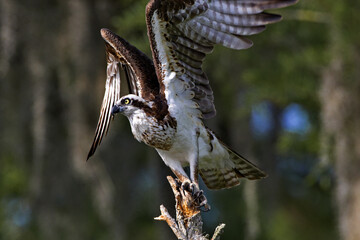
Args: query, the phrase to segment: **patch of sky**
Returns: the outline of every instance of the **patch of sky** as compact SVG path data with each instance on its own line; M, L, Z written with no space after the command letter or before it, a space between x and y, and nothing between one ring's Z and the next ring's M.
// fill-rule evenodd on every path
M281 122L282 128L286 131L294 133L297 133L302 135L308 133L311 127L308 114L306 110L300 105L295 103L292 103L285 108L282 115Z
M270 103L264 101L260 103L255 105L252 107L251 116L251 124L252 130L255 136L258 137L264 137L273 129L274 125L274 121L272 117L271 108Z
M291 103L284 109L281 118L281 126L284 131L301 134L301 135L306 134L310 130L311 126L308 114L306 110L300 105L295 103ZM271 110L271 103L264 101L257 104L252 107L251 118L251 126L255 137L266 137L269 133L274 127L274 121Z
M25 201L21 199L15 198L11 199L4 199L2 202L3 208L4 206L6 216L9 221L13 224L18 227L23 227L27 225L30 222L31 218L31 210L29 204Z

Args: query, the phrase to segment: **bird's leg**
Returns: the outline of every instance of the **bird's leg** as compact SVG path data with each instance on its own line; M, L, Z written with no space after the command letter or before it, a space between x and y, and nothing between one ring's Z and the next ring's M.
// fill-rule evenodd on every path
M198 129L196 131L196 147L194 155L190 161L190 178L193 184L199 189L198 178L198 173L199 175L198 168L199 150L199 137L200 133Z
M175 175L182 183L185 182L189 180L185 173L179 172L181 171L175 170L176 169L170 167L170 168Z
M199 175L198 169L199 151L199 134L200 134L198 129L197 128L196 135L196 146L195 153L193 157L194 158L190 160L190 178L193 183L199 188L198 179L198 173Z
M203 208L204 212L210 210L210 206L207 204L207 200L202 190L200 190L199 185L199 181L198 183L199 177L198 165L199 157L199 137L200 133L198 128L196 131L196 148L195 153L192 159L190 159L190 177L191 181L190 186L195 203L199 208Z

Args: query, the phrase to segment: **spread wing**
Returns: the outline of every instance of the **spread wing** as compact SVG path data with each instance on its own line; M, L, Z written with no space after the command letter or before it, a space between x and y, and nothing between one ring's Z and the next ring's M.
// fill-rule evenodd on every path
M101 142L103 138L106 134L109 128L112 117L111 112L112 108L118 99L120 99L124 88L128 89L128 93L135 94L147 100L152 100L159 91L159 84L155 73L155 69L151 60L146 55L123 39L107 29L102 29L101 34L106 43L107 66L107 76L105 88L105 92L102 104L99 118L93 142L87 158L88 159L93 155L97 147Z
M281 16L264 12L264 10L285 7L293 4L298 0L152 0L148 3L146 12L148 32L161 91L165 95L171 111L171 101L177 98L183 106L200 110L199 117L208 118L213 117L216 113L213 101L213 94L207 78L202 69L202 63L206 55L212 52L214 44L220 44L231 49L245 49L252 46L252 42L245 37L259 33L265 29L265 25L279 21Z

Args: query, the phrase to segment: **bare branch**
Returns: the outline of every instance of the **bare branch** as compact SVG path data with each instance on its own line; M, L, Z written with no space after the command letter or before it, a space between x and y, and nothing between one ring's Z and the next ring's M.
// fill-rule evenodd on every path
M180 180L172 178L173 177L169 176L167 178L173 191L175 197L176 205L175 203L176 213L176 220L170 216L166 208L162 204L160 207L161 215L154 220L166 221L169 226L179 240L209 240L208 235L203 235L202 228L203 224L199 208L196 206L195 201L193 195L189 192L181 188L181 184ZM210 240L219 240L225 224L220 224L216 229L213 236Z
M154 218L155 220L166 221L167 223L170 227L178 239L186 240L186 236L183 233L183 232L179 227L175 220L175 219L172 218L168 212L168 211L162 204L160 207L161 215L158 217Z
M220 240L220 234L222 234L223 230L224 232L225 224L223 223L218 226L217 227L215 230L213 237L212 236L211 240Z

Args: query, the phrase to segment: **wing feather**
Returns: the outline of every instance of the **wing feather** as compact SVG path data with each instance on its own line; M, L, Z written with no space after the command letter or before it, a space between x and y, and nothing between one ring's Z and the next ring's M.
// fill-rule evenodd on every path
M184 61L178 60L180 61L178 61L181 66L182 64L182 67L191 72L195 74L200 76L204 74L204 73L201 68L194 67L188 64ZM180 56L176 56L180 59L182 57Z
M184 74L187 76L189 76L191 81L195 83L195 85L203 84L204 85L209 85L209 81L205 74L206 73L201 74L201 75L193 73L194 72L188 71Z
M192 49L183 45L179 43L173 43L173 46L176 51L180 54L184 55L192 59L193 60L197 61L201 63L204 59L206 55L205 53L198 51L194 49Z
M214 11L210 9L208 9L208 10L204 15L213 21L220 22L228 25L241 26L259 26L266 25L268 24L277 22L281 20L281 16L275 14L263 13L256 14L242 15L234 15L226 14Z
M117 100L120 99L120 65L113 55L108 54L107 76L105 88L105 92L103 100L101 107L100 114L95 133L95 136L87 158L88 160L95 152L97 147L101 142L103 138L107 133L109 128L111 119L112 119L111 112L112 107Z
M198 18L199 22L217 31L223 32L227 32L231 34L240 35L250 35L257 34L265 30L265 26L245 26L247 27L242 26L230 25L220 22L217 22L212 20L205 16L202 16Z
M226 47L234 49L244 49L248 48L252 46L252 42L250 40L224 32L220 31L218 31L215 29L202 24L198 21L194 19L194 20L188 22L190 29L191 27L194 31L199 33L202 37L206 38L212 42L218 44L220 44Z
M212 44L204 44L196 42L191 39L187 37L181 36L177 36L175 42L180 44L188 48L196 51L201 53L208 54L212 52L213 51L213 47Z
M159 84L155 73L155 69L151 60L147 56L123 39L110 31L106 29L102 29L101 34L106 43L107 67L107 77L105 87L105 92L95 133L94 139L87 158L89 159L94 153L109 129L111 120L113 118L111 112L113 106L121 97L121 80L126 80L129 92L125 94L131 93L143 97L144 99L151 100L155 98L159 91Z
M214 97L208 80L202 69L202 62L207 54L211 53L215 44L219 44L234 49L245 49L252 46L252 42L244 37L262 32L267 24L274 23L281 20L281 16L263 12L269 9L285 7L294 4L298 0L172 0L150 0L146 9L146 17L149 37L157 74L159 81L161 92L166 98L170 107L169 112L174 105L179 107L190 106L187 110L197 116L208 118L213 117L216 113L213 101ZM178 98L197 103L191 104L179 100L178 104L170 102ZM173 72L177 73L175 77L169 78ZM197 107L200 114L193 108Z
M191 66L191 67L200 68L202 67L202 60L196 59L198 60L194 59L194 58L198 57L194 54L190 54L192 53L190 51L188 55L187 52L182 49L177 48L179 47L173 47L176 49L176 53L180 60Z
M267 0L233 0L227 1L222 0L218 1L215 1L210 5L210 9L214 10L214 11L222 13L235 15L244 14L255 14L260 13L265 10L268 9L280 8L288 6L293 4L296 3L296 0L289 1Z

